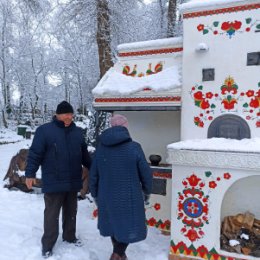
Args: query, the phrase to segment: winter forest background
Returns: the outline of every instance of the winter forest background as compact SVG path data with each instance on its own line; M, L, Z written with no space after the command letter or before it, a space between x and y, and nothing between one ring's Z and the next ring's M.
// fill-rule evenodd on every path
M178 6L184 1L178 0L31 0L0 0L0 87L1 91L0 98L0 129L8 128L14 130L20 124L29 124L33 128L49 120L55 111L57 104L64 99L71 103L76 111L76 120L84 120L88 122L86 130L88 145L94 145L96 135L104 128L107 115L101 112L97 113L92 106L93 97L91 91L96 85L99 80L114 63L116 55L116 48L117 44L157 39L181 35L180 18L178 14Z

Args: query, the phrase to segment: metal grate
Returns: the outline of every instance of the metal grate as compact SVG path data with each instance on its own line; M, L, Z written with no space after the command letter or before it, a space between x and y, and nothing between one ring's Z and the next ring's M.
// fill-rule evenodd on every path
M250 138L251 136L250 129L246 121L242 118L236 115L228 114L230 115L223 115L216 118L210 125L208 129L208 138L216 137L223 138L237 139L240 140L244 138Z

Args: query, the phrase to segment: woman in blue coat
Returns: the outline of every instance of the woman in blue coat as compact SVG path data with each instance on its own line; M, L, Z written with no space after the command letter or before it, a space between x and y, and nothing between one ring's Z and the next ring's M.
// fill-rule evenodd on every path
M145 222L144 200L148 201L152 188L152 175L151 170L146 160L140 144L132 140L127 129L128 123L127 119L121 115L116 115L111 118L111 128L105 130L100 137L100 143L96 151L92 166L90 172L90 191L98 206L98 228L102 236L110 236L113 244L113 253L110 260L123 260L127 259L125 251L129 243L137 242L145 239L147 235L147 228Z

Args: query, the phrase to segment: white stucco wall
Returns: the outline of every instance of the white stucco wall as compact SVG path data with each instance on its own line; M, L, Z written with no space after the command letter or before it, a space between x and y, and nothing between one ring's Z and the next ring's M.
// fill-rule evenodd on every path
M227 190L223 199L221 209L221 220L227 216L233 216L239 213L245 213L245 211L249 211L249 212L254 214L256 219L260 219L260 212L259 201L258 197L259 191L260 176L249 176L251 177L244 178L237 181Z
M246 120L251 130L251 137L260 137L259 125L256 128L256 122L260 120L259 111L259 107L251 112L243 107L244 103L249 102L252 97L248 97L240 95L241 91L245 93L249 90L254 90L255 92L259 90L260 74L260 66L247 66L247 52L260 52L260 32L255 32L256 28L254 22L259 23L260 17L259 9L240 11L228 13L215 14L184 19L183 56L183 79L181 139L184 140L196 138L207 138L207 132L209 124L218 116L227 113L232 113L240 116ZM224 83L225 79L229 76L233 78L238 87L238 93L230 95L236 98L237 103L233 109L228 110L224 108L221 98L221 87ZM220 95L216 98L208 99L209 103L215 105L216 109L202 109L194 104L193 94L198 91L197 87L203 85L202 91L204 95L208 92L217 93ZM222 22L234 22L239 21L242 23L241 28L230 37L221 28ZM215 81L202 81L202 69L215 68ZM209 50L205 52L198 52L194 49L202 42L208 46ZM196 126L194 122L194 117L200 117L204 124L203 128ZM199 31L197 25L204 25L204 29L209 29L208 33L203 34L203 30ZM248 17L252 19L250 23L245 22ZM192 93L192 87L197 88ZM219 32L214 35L214 31ZM211 116L211 121L207 118ZM214 21L217 26L213 25ZM250 27L250 31L246 30ZM226 96L230 94L226 92Z
M147 159L149 162L149 155L154 154L158 154L162 156L162 160L161 163L166 163L167 149L167 145L172 142L176 142L180 140L180 111L122 111L114 113L124 114L128 118L129 124L129 131L133 140L139 142L142 146Z

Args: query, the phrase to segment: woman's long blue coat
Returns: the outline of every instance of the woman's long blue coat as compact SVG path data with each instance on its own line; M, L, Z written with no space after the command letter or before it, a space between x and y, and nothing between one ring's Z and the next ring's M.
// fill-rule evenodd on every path
M145 215L143 193L150 194L152 187L152 175L151 170L146 160L142 149L139 143L132 141L127 128L120 126L115 126L104 131L100 138L100 143L96 151L90 173L90 190L93 197L97 198L98 206L98 225L101 235L106 236L113 236L118 242L131 243L140 241L146 238L147 232L147 228L145 222Z

